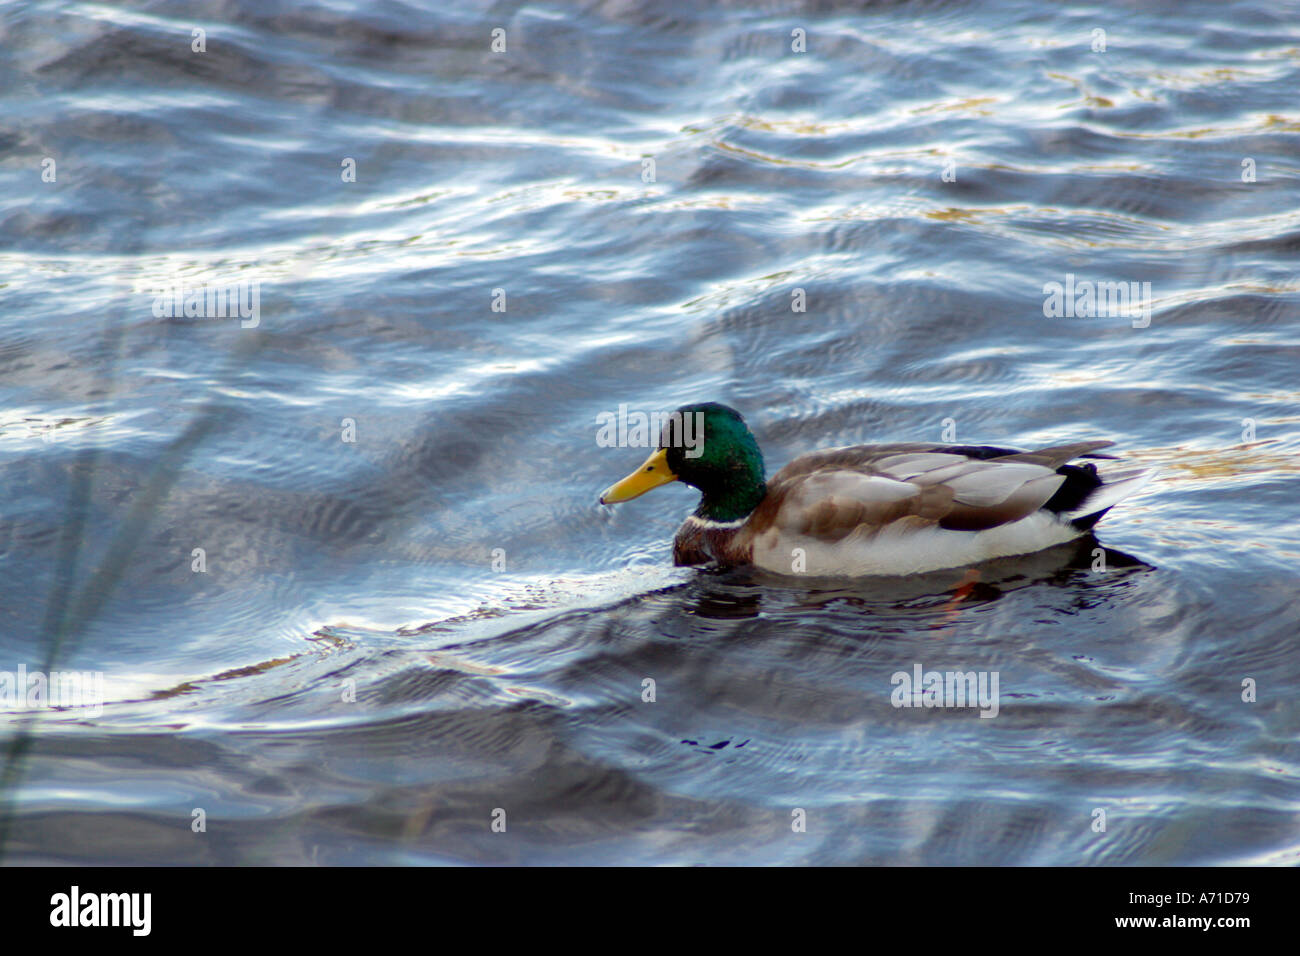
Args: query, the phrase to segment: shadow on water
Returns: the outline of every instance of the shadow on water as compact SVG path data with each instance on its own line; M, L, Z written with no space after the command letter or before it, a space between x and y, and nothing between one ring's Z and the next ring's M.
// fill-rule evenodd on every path
M1033 554L987 562L974 568L935 572L904 577L845 578L780 576L754 567L700 572L697 580L683 587L690 593L684 600L691 613L701 617L722 619L755 618L763 613L765 596L770 606L815 610L838 604L888 616L891 611L951 610L995 602L1011 591L1037 586L1055 587L1069 593L1069 604L1080 609L1098 606L1121 583L1136 573L1153 572L1156 567L1122 551L1101 546L1092 535Z

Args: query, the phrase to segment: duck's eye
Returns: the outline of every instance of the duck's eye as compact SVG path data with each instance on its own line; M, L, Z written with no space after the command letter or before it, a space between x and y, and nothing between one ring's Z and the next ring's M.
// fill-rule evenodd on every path
M654 466L652 464L651 466L647 466L646 471L649 472L654 470Z

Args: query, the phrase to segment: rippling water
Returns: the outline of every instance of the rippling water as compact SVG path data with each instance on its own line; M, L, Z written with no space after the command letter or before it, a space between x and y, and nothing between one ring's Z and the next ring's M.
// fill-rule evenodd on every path
M1300 4L1269 2L1080 5L1028 3L278 3L216 0L186 4L20 3L0 11L0 669L102 671L104 708L6 712L9 862L224 863L1292 863L1300 860L1297 452L1300 286ZM1127 459L1163 469L1149 493L1114 510L1094 541L984 567L903 580L814 581L672 569L669 540L694 495L678 485L610 511L595 496L644 454L595 442L601 412L667 409L692 400L724 400L746 414L774 468L815 447L874 441L1052 442L1109 437ZM915 667L998 672L1000 713L892 707L891 675ZM258 282L257 319L158 315L161 286ZM1045 315L1045 285L1070 282L1136 282L1147 314Z

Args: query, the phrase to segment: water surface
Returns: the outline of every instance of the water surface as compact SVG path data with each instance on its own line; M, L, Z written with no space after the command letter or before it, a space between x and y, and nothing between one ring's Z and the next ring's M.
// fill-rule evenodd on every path
M10 764L10 863L1295 864L1300 858L1297 440L1300 294L1300 6L1294 3L559 3L213 3L27 3L0 9L0 669L101 671L104 707L1 714L5 737L31 746ZM611 510L595 501L645 450L597 446L597 416L623 405L649 413L697 400L724 400L747 415L774 470L803 451L857 442L939 440L1025 445L1108 437L1127 460L1163 469L1148 493L1115 509L1092 540L1026 558L905 580L819 581L671 568L670 537L695 497L679 485ZM916 666L999 673L1000 711L894 708L890 675ZM259 320L155 315L155 289L174 282L259 282ZM1149 315L1046 316L1043 288L1066 280L1150 284Z

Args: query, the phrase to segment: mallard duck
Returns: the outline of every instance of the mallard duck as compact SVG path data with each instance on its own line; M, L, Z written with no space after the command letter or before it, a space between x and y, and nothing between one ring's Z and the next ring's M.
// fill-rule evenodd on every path
M601 505L629 501L661 485L678 480L701 491L700 504L675 533L674 562L678 565L756 566L783 574L838 575L909 574L971 565L992 558L1031 553L1084 535L1119 501L1139 491L1154 475L1154 470L1136 470L1101 476L1094 464L1068 464L1077 458L1115 458L1095 453L1113 442L1085 441L1027 451L988 446L900 443L833 448L801 455L765 481L764 461L756 440L739 412L725 405L711 402L682 406L666 420L656 450L635 471L600 494Z

